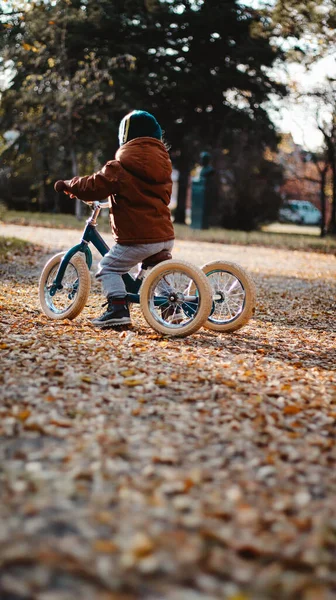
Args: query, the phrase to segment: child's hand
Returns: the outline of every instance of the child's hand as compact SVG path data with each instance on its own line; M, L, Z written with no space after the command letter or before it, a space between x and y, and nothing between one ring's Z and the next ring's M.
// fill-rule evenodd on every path
M69 198L76 198L75 194L74 196L70 191L68 191L65 183L63 180L59 180L54 184L54 188L56 192L62 192L71 197Z
M54 187L55 191L59 192L63 192L65 194L70 196L70 198L74 199L78 198L68 190L66 185L65 181L61 180L58 180L54 185Z
M62 180L58 180L54 185L54 190L57 192L66 192L66 186L64 181Z

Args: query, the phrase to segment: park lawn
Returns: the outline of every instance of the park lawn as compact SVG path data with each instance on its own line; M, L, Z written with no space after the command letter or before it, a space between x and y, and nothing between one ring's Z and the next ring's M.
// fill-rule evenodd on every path
M19 254L19 255L24 254L31 245L29 242L16 238L9 238L0 236L0 261L5 261L10 253L13 256Z
M327 236L323 239L315 235L290 233L278 233L267 231L253 231L249 232L232 230L220 228L211 228L207 230L195 230L188 225L174 224L176 239L183 240L229 244L248 245L292 250L311 251L332 254L336 254L336 237ZM58 214L4 210L0 211L0 221L10 224L72 229L83 229L86 218L90 215L90 210L84 206L85 215L79 220L75 215L67 214ZM99 220L99 228L102 233L110 232L110 226L106 209Z

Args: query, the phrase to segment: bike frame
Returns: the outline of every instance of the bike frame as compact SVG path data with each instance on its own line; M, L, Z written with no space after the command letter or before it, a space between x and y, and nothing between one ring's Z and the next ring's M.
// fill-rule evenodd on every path
M97 230L97 220L102 208L107 208L109 205L108 201L103 203L96 201L92 202L93 210L91 217L86 222L86 226L80 243L74 246L67 251L62 260L59 267L54 281L49 291L50 295L54 296L58 290L62 289L62 280L67 266L72 258L76 253L81 252L85 254L85 257L89 270L92 265L92 254L89 245L91 243L103 257L110 249L100 234ZM126 288L128 302L139 304L140 300L139 292L143 278L140 272L135 279L128 273L122 275ZM157 296L154 301L155 306L162 306L167 304L167 298Z

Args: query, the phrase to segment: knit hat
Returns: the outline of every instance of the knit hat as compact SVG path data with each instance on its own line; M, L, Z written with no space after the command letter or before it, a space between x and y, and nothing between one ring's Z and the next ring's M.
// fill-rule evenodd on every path
M160 140L162 139L162 131L159 124L153 115L145 111L135 110L128 114L121 120L119 128L119 142L120 146L133 139L140 137L151 137Z

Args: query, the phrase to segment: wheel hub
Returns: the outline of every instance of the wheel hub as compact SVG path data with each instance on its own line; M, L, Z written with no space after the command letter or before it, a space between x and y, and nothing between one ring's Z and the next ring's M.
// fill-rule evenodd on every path
M217 303L222 303L226 301L226 296L224 292L219 290L217 290L214 294L214 301Z

